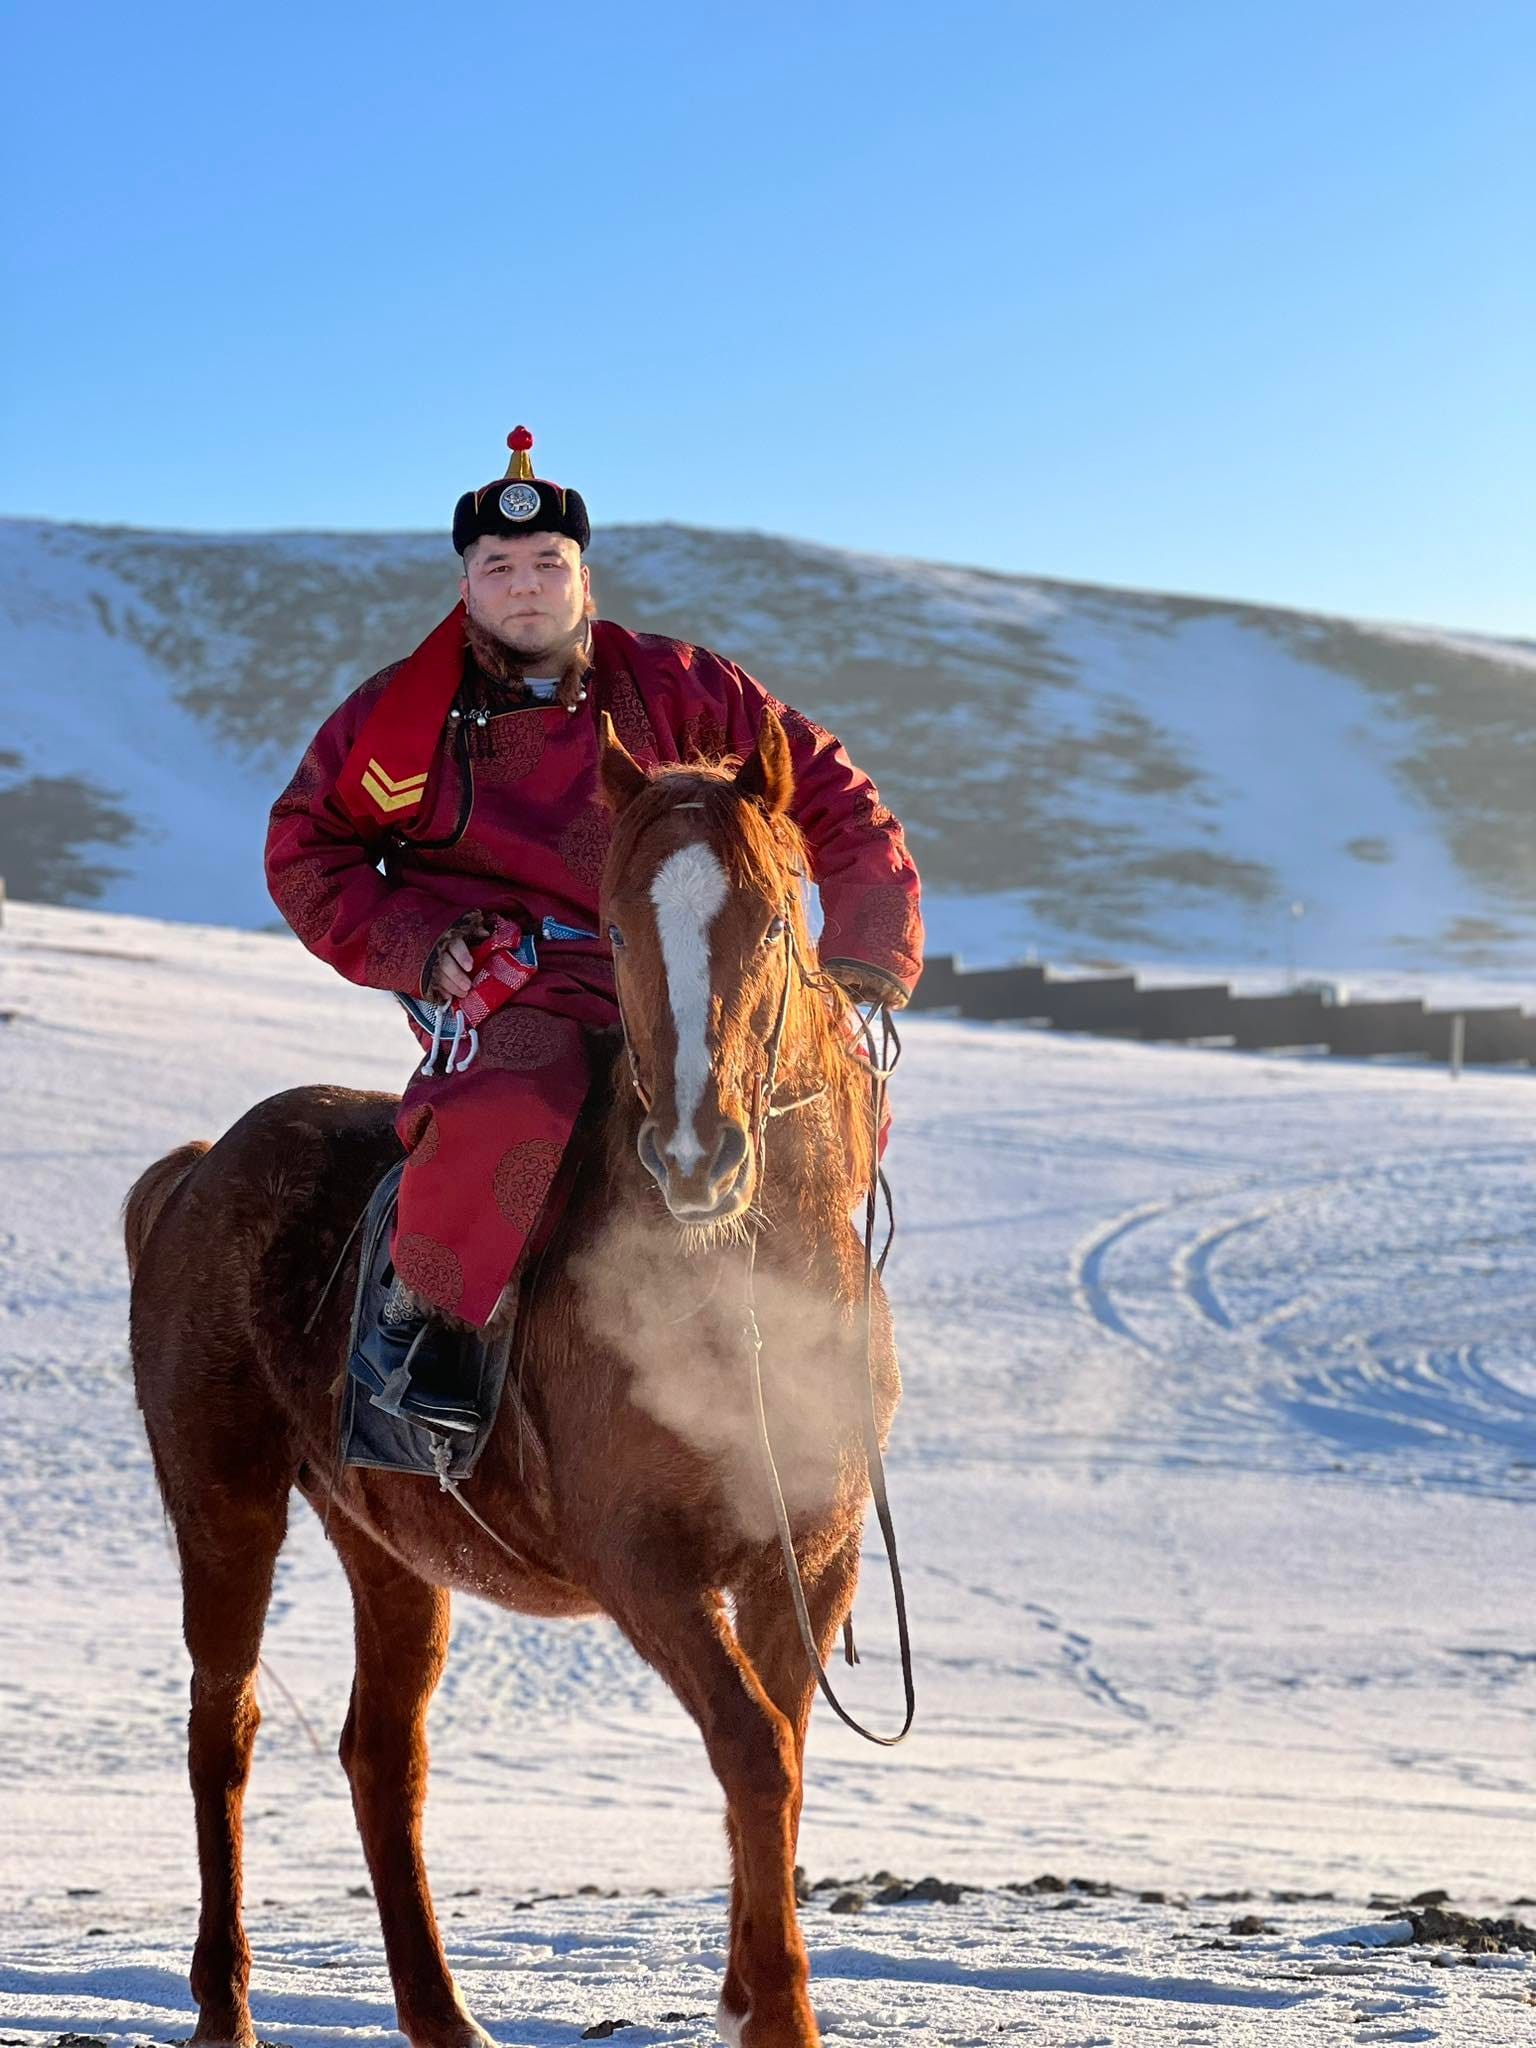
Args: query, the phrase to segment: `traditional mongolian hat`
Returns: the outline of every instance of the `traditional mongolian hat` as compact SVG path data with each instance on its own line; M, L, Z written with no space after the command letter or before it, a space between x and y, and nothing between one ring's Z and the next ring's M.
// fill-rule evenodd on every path
M504 476L460 497L455 510L452 532L454 550L461 555L474 540L487 536L512 536L552 532L570 537L584 551L590 540L590 527L585 504L579 493L535 477L530 456L535 437L521 424L506 438L512 456Z

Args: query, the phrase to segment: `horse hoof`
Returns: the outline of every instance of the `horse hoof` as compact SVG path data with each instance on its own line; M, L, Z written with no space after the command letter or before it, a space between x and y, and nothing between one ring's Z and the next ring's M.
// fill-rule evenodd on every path
M808 2004L781 2024L761 2020L754 2029L751 2008L738 2015L726 2003L723 1996L717 2007L716 2023L719 2036L731 2048L818 2048L821 2038L817 2024Z
M466 2014L461 2022L446 2031L441 2029L406 2033L412 2048L500 2048L493 2038Z

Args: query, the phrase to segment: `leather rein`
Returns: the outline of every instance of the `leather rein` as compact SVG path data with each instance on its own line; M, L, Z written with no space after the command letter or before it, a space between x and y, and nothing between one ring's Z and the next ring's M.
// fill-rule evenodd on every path
M883 1273L895 1234L890 1188L879 1162L878 1144L887 1083L900 1057L900 1042L889 1007L881 1003L866 1012L850 1005L868 1063L870 1087L871 1173L865 1208L862 1310L866 1371L862 1422L870 1491L887 1552L896 1615L904 1694L904 1719L897 1733L885 1736L868 1729L844 1708L833 1687L816 1640L766 1419L761 1363L763 1340L756 1311L755 1276L761 1222L750 1221L744 1280L744 1334L751 1366L754 1419L788 1585L803 1645L821 1692L844 1725L870 1742L890 1748L901 1742L913 1727L915 1694L906 1602L886 1484L875 1402L872 1348L874 1283ZM796 972L807 989L825 990L827 979L809 972L797 946L788 901L783 910L783 983L774 1024L765 1048L765 1064L754 1091L753 1126L759 1184L766 1178L766 1144L770 1120L803 1107L825 1094L824 1085L784 1103L775 1102L777 1074ZM653 1105L642 1080L615 972L615 994L632 1083L647 1115ZM879 1195L884 1195L890 1227L877 1258L874 1241ZM850 1616L844 1630L846 1661L857 1664ZM879 1008L882 1044L877 1055L872 1021Z

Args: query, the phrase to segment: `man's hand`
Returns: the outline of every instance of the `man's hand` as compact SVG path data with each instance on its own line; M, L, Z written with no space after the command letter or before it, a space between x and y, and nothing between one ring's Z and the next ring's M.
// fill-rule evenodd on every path
M447 941L439 953L433 977L433 997L440 1002L461 997L468 993L472 968L472 957L470 948L461 937L455 936Z
M822 963L825 971L854 1003L861 1004L882 1004L894 1010L903 1009L909 998L904 985L893 976L867 963L845 959L833 959Z
M476 910L462 915L439 940L429 960L423 978L423 992L428 1000L440 1005L459 999L469 991L473 971L472 948L490 935L490 921L483 912Z

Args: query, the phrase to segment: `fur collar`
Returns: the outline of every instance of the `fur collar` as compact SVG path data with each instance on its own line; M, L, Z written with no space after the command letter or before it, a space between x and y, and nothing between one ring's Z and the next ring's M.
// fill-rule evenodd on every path
M473 669L479 676L466 675L466 683L472 690L479 684L478 696L486 708L508 708L525 704L529 699L524 667L507 646L466 612L464 621L465 635ZM581 643L567 662L558 682L557 701L571 709L585 696L584 678L592 660L590 624Z

